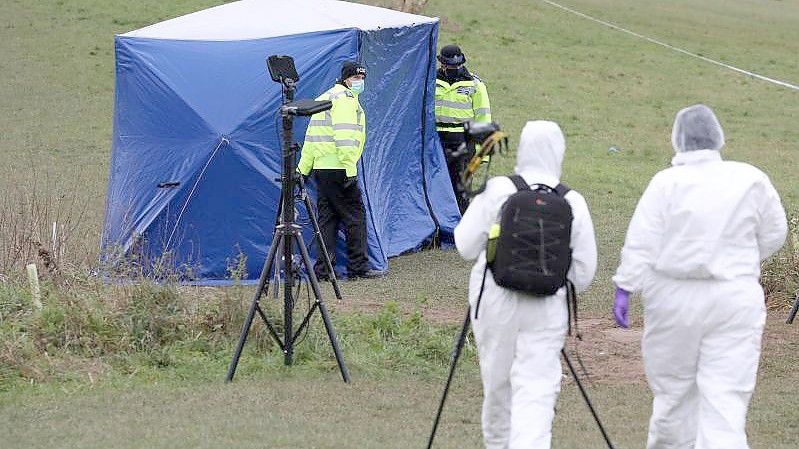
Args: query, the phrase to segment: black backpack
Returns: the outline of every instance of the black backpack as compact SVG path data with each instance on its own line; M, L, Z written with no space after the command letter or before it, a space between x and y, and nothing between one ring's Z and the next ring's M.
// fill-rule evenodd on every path
M571 189L562 184L552 187L541 184L534 184L531 188L521 176L515 175L510 177L518 191L510 196L502 207L498 236L492 234L487 252L487 265L491 270L496 284L505 288L537 296L551 296L567 283L567 273L571 265L572 257L570 245L573 214L570 206L563 196Z

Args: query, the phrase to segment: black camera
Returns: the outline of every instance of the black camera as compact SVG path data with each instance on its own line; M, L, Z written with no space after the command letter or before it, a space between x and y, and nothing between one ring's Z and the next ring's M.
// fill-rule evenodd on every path
M459 170L461 174L460 182L465 196L470 198L484 190L489 174L491 156L497 153L504 154L508 147L507 137L496 122L480 122L468 121L463 124L465 141L457 151L457 156L467 158Z
M500 126L495 122L477 122L469 120L463 123L464 133L464 141L457 150L452 153L450 157L466 157L470 159L475 156L478 146L484 143L490 137L501 130Z
M464 128L465 140L470 146L482 144L489 136L496 132L501 131L499 124L495 122L480 122L468 121L463 124Z

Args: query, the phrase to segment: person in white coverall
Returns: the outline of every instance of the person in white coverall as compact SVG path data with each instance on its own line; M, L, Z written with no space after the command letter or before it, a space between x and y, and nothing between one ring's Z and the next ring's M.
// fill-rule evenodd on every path
M559 354L564 345L568 322L565 287L550 297L536 297L502 288L495 284L490 270L485 270L485 250L489 231L493 224L499 222L501 206L517 189L508 177L496 177L489 180L484 191L474 198L454 232L457 249L465 260L477 260L471 272L469 294L473 326L478 352L484 392L482 424L485 447L491 449L510 448L539 449L550 448L552 419L562 376ZM515 170L529 184L542 183L554 188L559 182L565 149L564 135L556 123L545 121L532 121L527 123L521 134ZM573 261L568 275L579 293L587 288L596 272L597 254L593 225L585 199L577 191L571 190L564 196L573 211L571 243ZM474 311L485 271L486 277L478 314Z
M630 223L619 266L613 279L617 288L613 314L621 327L628 327L627 311L630 292L642 291L645 319L642 349L646 373L654 398L647 448L748 449L745 427L748 404L754 388L766 315L763 290L759 284L760 262L776 252L783 244L787 233L786 216L778 195L767 176L757 168L741 162L723 161L719 152L724 143L723 131L711 109L702 104L682 109L677 115L672 132L672 143L676 153L671 166L655 175L640 200Z

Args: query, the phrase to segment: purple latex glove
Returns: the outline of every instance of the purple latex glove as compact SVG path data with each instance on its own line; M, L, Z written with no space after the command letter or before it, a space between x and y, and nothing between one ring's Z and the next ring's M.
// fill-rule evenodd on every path
M623 328L629 328L628 314L630 293L623 289L617 287L615 293L613 312L616 323Z

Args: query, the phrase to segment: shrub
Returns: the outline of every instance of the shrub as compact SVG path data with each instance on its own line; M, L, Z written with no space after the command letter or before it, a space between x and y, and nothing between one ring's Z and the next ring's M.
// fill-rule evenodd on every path
M788 237L783 249L764 263L761 272L761 281L763 285L769 309L781 309L789 307L793 304L795 296L799 291L799 216L794 216L789 219L789 228Z
M79 188L64 188L52 182L47 174L31 173L30 177L8 189L0 199L0 243L0 283L24 277L25 265L37 262L41 276L56 282L64 281L64 273L80 267L86 267L93 254L86 248L94 248L94 244L89 245L85 240L87 224L84 219L88 203L78 194Z

